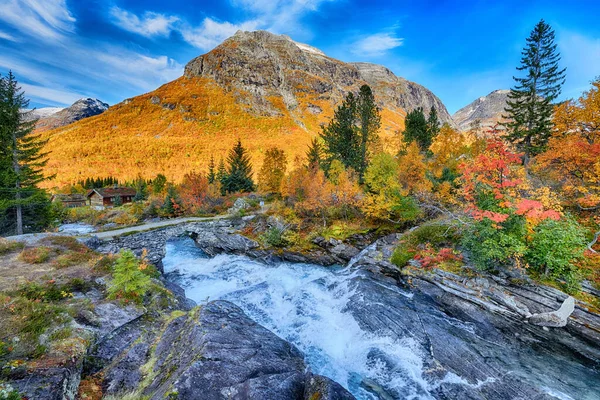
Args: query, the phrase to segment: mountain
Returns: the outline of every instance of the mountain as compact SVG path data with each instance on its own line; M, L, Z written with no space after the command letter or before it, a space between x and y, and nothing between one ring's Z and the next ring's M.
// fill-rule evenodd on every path
M471 129L473 125L479 122L481 130L485 131L499 122L503 121L502 115L506 112L504 111L510 90L496 90L485 96L481 97L456 112L452 117L455 122L461 130L466 131Z
M38 120L41 119L46 118L64 109L65 108L53 107L42 107L44 108L26 109L20 109L23 119L26 121Z
M185 67L183 76L151 92L121 102L100 115L43 133L50 139L46 149L52 153L45 172L57 175L52 185L62 185L90 177L111 175L123 179L133 179L139 174L148 178L163 173L177 182L189 171L206 171L209 157L226 157L228 151L239 138L250 153L256 172L267 149L274 145L285 150L291 167L296 156L304 155L311 139L320 133L321 125L328 122L348 91L356 91L366 82L373 87L377 103L381 107L382 125L379 134L385 149L396 152L400 144L398 131L403 129L406 112L413 108L435 106L442 121L454 124L440 99L424 87L396 76L385 67L363 63L346 63L329 57L319 50L307 45L294 42L291 38L262 31L250 32L239 31L213 50L190 61Z
M39 130L46 130L64 126L80 120L86 118L100 114L106 111L109 107L109 105L97 99L87 98L82 98L68 107L63 109L57 108L55 112L44 114L39 114L39 111L46 110L55 110L51 108L44 108L39 110L35 110L34 113L38 112L38 121L35 127Z

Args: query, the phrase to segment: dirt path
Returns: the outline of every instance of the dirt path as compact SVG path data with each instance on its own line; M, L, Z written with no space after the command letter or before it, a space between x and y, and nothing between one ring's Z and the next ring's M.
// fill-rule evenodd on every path
M107 231L90 233L91 236L95 236L102 240L112 239L112 238L126 234L136 232L140 232L187 223L192 222L199 222L224 219L229 217L229 215L220 215L213 217L188 217L171 219L157 222L152 222L129 227Z

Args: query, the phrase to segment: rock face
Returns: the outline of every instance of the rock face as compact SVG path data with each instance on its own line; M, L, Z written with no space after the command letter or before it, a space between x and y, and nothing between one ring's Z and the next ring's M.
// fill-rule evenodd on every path
M411 111L419 107L423 108L426 115L433 106L438 113L438 117L442 123L447 123L455 127L455 122L440 99L429 90L423 86L394 75L390 70L383 66L375 64L362 62L358 62L350 64L358 69L361 79L367 82L378 95L387 102L389 102L407 111Z
M502 115L505 114L504 108L508 99L509 90L496 90L485 96L481 97L473 102L457 111L452 117L454 121L461 130L466 131L471 129L474 125L479 127L478 130L484 132L499 122L503 121Z
M41 115L35 128L45 130L52 129L70 124L77 121L103 113L109 108L109 105L97 99L88 98L84 98L77 101L67 108L61 109L56 109L59 111L43 117Z
M176 317L163 326L149 320L137 321L124 327L102 343L91 353L91 364L104 375L104 393L118 396L127 393L157 399L167 398L171 395L179 399L194 400L253 399L292 400L314 399L349 400L355 398L339 385L327 378L307 372L302 353L295 347L249 319L237 306L225 301L215 301L187 314Z
M362 84L367 83L373 87L378 103L384 107L393 107L409 111L417 107L422 107L427 110L431 107L435 107L442 121L453 124L452 119L441 101L430 91L422 86L395 76L391 71L382 66L364 63L346 63L328 57L320 50L298 43L283 35L279 36L265 31L247 32L238 31L235 35L210 52L192 60L185 66L185 77L201 76L213 79L220 85L230 91L244 91L250 95L239 101L246 101L250 109L262 115L278 115L281 111L267 100L270 96L281 97L288 110L292 112L305 107L311 113L319 112L320 106L313 104L302 104L306 94L313 94L317 99L326 100L334 105L340 102L348 91L357 91Z

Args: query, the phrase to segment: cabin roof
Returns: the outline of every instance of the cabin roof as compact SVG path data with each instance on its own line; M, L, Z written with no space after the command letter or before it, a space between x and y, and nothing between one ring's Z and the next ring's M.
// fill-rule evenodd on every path
M112 187L108 188L101 188L91 189L87 194L87 198L91 197L96 192L100 197L105 198L112 198L118 196L135 196L136 192L135 188L123 187Z

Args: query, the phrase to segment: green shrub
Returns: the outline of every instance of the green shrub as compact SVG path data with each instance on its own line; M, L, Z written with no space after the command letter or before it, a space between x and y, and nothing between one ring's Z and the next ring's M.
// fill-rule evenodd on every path
M416 251L408 249L406 245L402 244L398 245L393 253L390 261L395 265L400 268L402 268L416 255Z
M0 255L6 254L10 252L18 250L22 250L24 247L24 243L15 241L8 240L1 238L0 239Z
M51 248L44 246L40 246L42 247L26 248L21 252L19 258L24 262L32 264L36 264L43 263L49 260L50 256Z
M495 223L487 219L480 221L476 221L463 237L462 243L470 253L472 261L476 267L482 270L490 270L513 265L517 259L521 258L525 253L527 249L525 241L525 222L522 217L513 215L499 227L495 226Z
M44 284L40 284L35 282L30 282L22 285L18 290L18 294L29 300L45 302L56 302L71 296L69 288L61 285L57 285L54 281L50 281Z
M439 223L429 223L420 226L411 231L404 234L393 253L390 261L395 265L400 268L404 267L417 253L417 248L422 245L429 244L434 247L439 247L443 245L452 245L456 244L460 237L455 227Z
M532 239L525 254L525 259L528 263L538 274L556 279L564 279L569 287L572 288L577 285L579 278L578 270L574 263L582 258L586 247L585 233L579 224L575 221L571 219L566 219L558 221L547 219L535 227Z
M285 230L275 227L271 227L262 234L261 237L262 241L271 246L276 247L285 247L288 243L285 236Z
M113 272L113 278L108 288L109 298L116 299L131 300L139 302L149 289L151 285L151 278L149 273L154 273L154 269L146 264L140 262L130 250L122 250L114 265ZM153 270L146 272L143 270Z
M0 383L0 400L20 400L24 398L20 394L17 390L13 389L13 388L10 384L6 383Z

